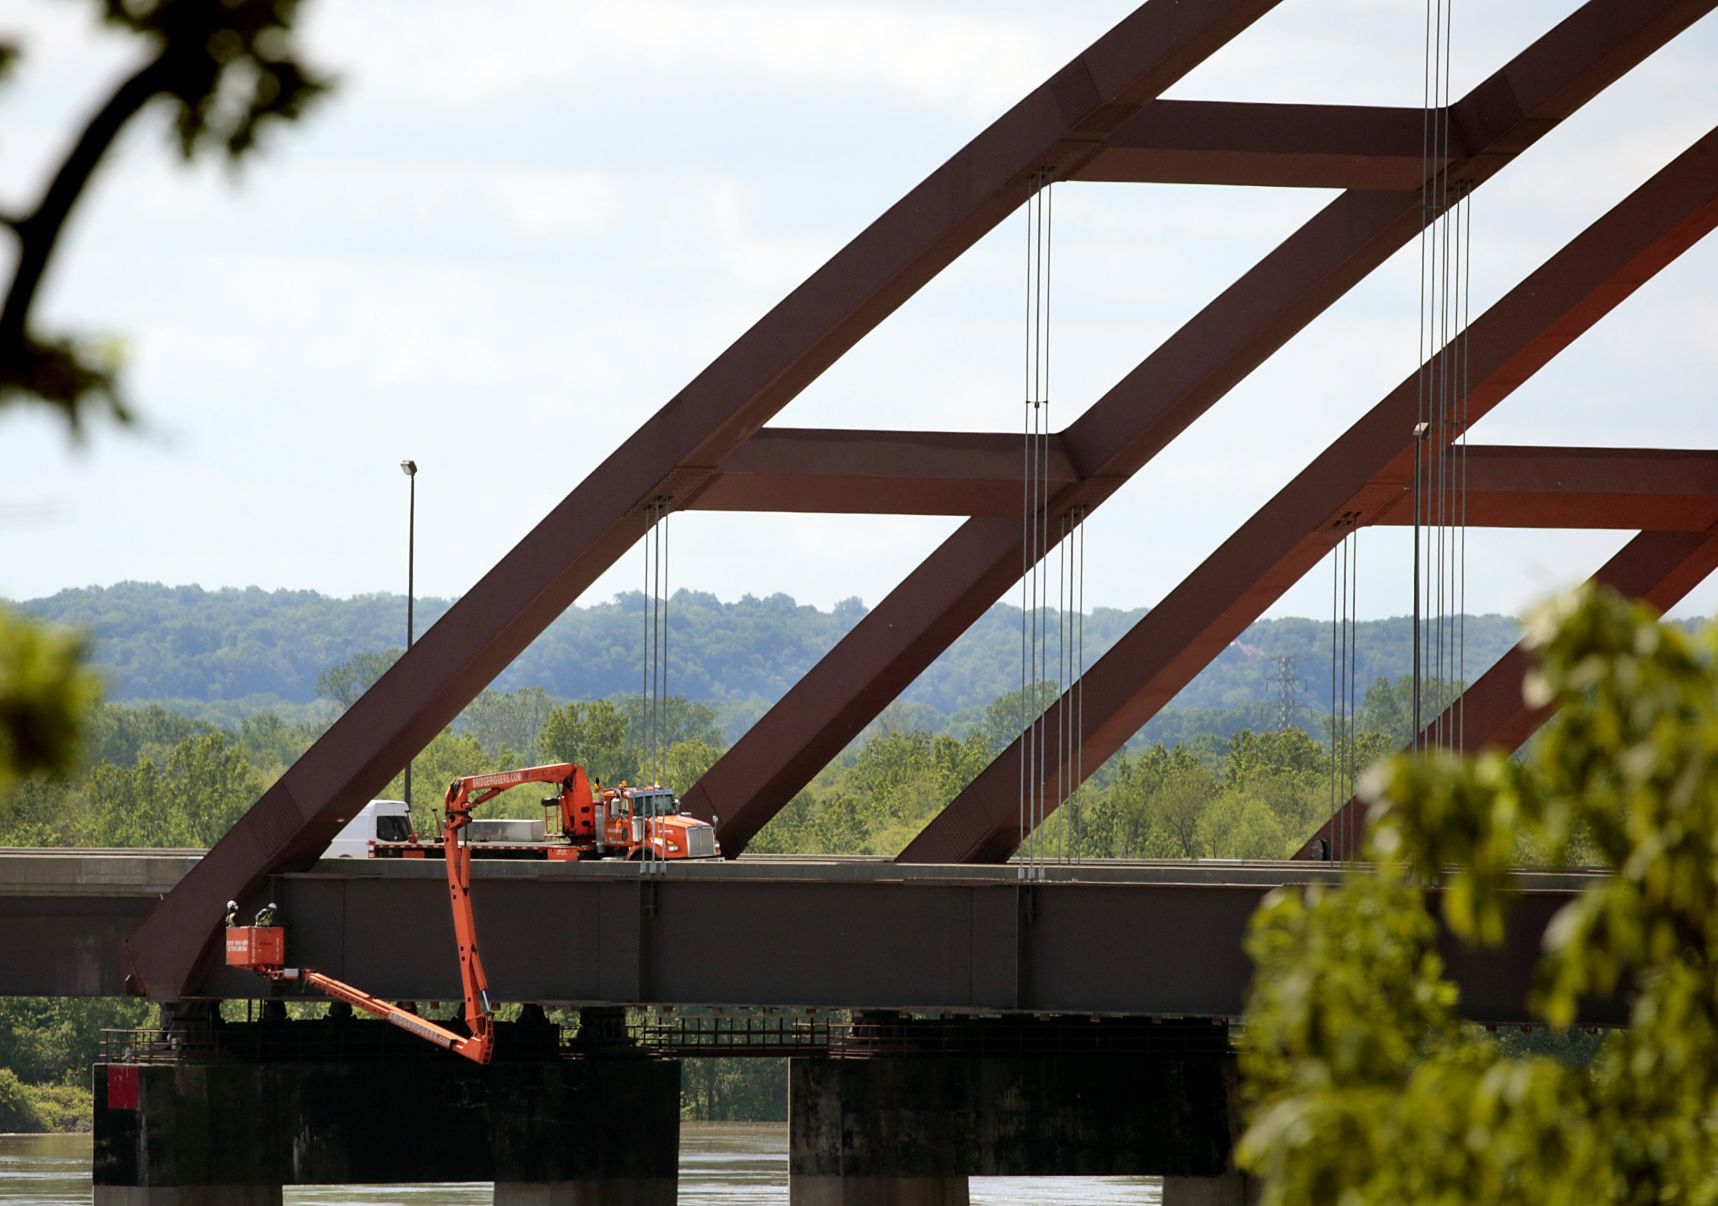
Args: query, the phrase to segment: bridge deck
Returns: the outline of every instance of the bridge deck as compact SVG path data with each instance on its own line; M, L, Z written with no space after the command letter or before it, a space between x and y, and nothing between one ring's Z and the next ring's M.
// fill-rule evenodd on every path
M898 865L886 860L747 857L736 862L671 866L666 874L642 875L635 864L476 863L473 885L483 951L497 999L542 1002L814 1007L1223 1017L1240 1013L1250 970L1240 944L1248 917L1270 887L1332 878L1332 868L1308 863L1112 862L1047 866L1044 881L1023 885L1016 867ZM0 994L111 995L124 991L123 939L197 857L192 851L0 852L0 912L10 936L10 956L0 963ZM459 996L451 924L440 863L339 860L272 881L289 930L288 957L393 999L450 1000ZM1594 873L1526 872L1507 944L1496 952L1445 951L1471 1017L1484 1021L1526 1021L1523 999L1546 920ZM238 998L261 995L261 980L222 968L203 987L208 996ZM1592 1021L1620 1020L1615 1005L1593 1010Z

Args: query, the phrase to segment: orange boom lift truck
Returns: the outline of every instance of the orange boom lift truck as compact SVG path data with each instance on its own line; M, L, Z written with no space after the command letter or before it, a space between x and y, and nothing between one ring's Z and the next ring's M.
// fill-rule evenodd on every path
M661 789L604 790L599 797L582 766L564 763L462 778L449 785L446 795L440 853L445 862L469 1035L460 1034L319 972L286 966L284 932L272 903L259 912L252 926L237 925L237 904L228 903L225 962L277 981L299 981L477 1063L489 1063L493 1053L493 1011L478 946L470 892L472 845L459 837L470 824L473 809L512 787L532 782L557 784L559 792L542 803L559 811L561 830L557 842L531 844L567 852L547 858L574 859L606 856L663 858L720 857L708 823L659 810L658 796L672 803L672 794Z

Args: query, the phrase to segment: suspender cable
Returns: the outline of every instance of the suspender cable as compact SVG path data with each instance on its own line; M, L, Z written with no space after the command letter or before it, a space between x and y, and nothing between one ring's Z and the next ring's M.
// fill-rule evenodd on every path
M637 786L660 785L666 772L668 664L668 529L669 499L661 497L651 500L645 508L643 620L644 624L639 722ZM666 872L666 862L648 857L639 859L641 873ZM648 838L653 842L658 829L653 807L648 822ZM653 843L647 851L654 855Z
M1339 523L1332 533L1331 567L1332 571L1331 650L1330 657L1330 712L1328 730L1330 745L1330 807L1332 822L1330 853L1332 857L1339 857L1339 827L1336 822L1344 803L1339 794L1339 741L1337 704L1338 696L1338 657L1339 585L1338 550L1341 538L1341 528Z
M1469 342L1472 230L1471 192L1463 198L1461 209L1464 219L1463 267L1461 288L1460 405L1459 491L1460 507L1460 596L1458 600L1460 664L1457 671L1461 694L1458 698L1457 729L1457 746L1465 751L1465 619L1466 615L1465 594L1467 535L1468 475L1467 460L1471 348Z
M1357 820L1349 806L1357 787L1358 613L1358 539L1357 516L1351 512L1338 519L1332 528L1332 607L1330 671L1330 715L1329 722L1331 819L1326 854L1332 859L1351 859L1359 838Z
M643 541L644 573L641 611L644 623L641 665L639 760L636 773L641 780L647 776L653 743L652 719L652 701L654 689L654 669L653 646L656 629L655 621L654 558L653 546L656 527L656 505L654 500L647 506L645 531Z
M1356 722L1358 667L1358 571L1359 529L1351 522L1349 540L1350 597L1349 602L1351 645L1348 663L1347 704L1347 748L1348 772L1346 799L1351 801L1356 795L1358 776L1357 726ZM1350 808L1347 813L1347 832L1345 845L1349 858L1353 857L1358 837L1358 819Z
M1039 449L1039 492L1041 504L1039 555L1043 574L1048 574L1050 521L1049 506L1049 439L1051 431L1050 365L1050 278L1053 232L1053 185L1041 175L1043 202L1038 280L1040 297L1039 394L1042 404ZM1038 810L1033 829L1038 874L1042 877L1048 853L1047 840L1043 830L1048 811L1049 782L1047 776L1039 775ZM1049 708L1054 699L1046 687L1040 709L1041 747L1048 752ZM1043 625L1039 680L1048 685L1048 616ZM1047 581L1042 595L1043 605L1048 606Z
M1070 823L1073 828L1076 858L1080 850L1080 805L1083 801L1085 779L1083 773L1083 702L1085 659L1084 653L1085 591L1085 515L1083 506L1079 511L1076 525L1078 577L1078 598L1076 607L1077 629L1076 647L1077 665L1074 720L1076 737L1075 798L1071 803Z
M660 695L662 714L658 737L657 775L655 780L659 785L666 772L666 752L668 747L669 665L669 611L671 600L671 589L669 583L669 513L665 502L660 522L659 544L661 567L661 634L659 643L661 654L661 686Z
M1465 187L1451 179L1452 127L1453 0L1427 0L1423 75L1422 184L1413 553L1413 744L1460 745L1465 712L1455 693L1465 679L1465 613L1467 365L1468 294L1471 264L1469 199ZM1435 559L1428 572L1422 572L1422 547ZM1423 713L1428 701L1435 711L1428 732Z
M1030 657L1029 626L1029 597L1032 552L1031 525L1034 508L1034 452L1032 435L1035 416L1032 376L1034 341L1031 337L1033 289L1032 258L1034 196L1028 199L1026 207L1026 329L1023 389L1022 431L1022 541L1020 622L1021 628L1020 664L1020 685L1018 701L1020 758L1019 765L1018 830L1023 844L1027 830L1027 787L1030 777L1031 751L1028 728L1032 715L1028 693Z
M1053 684L1046 692L1053 705L1060 700L1063 678L1064 649L1066 564L1065 550L1066 516L1057 518L1057 540L1054 545L1056 564L1056 611L1055 622L1056 658ZM1065 748L1064 716L1061 707L1056 707L1054 740L1055 746L1055 794L1060 795L1065 771L1064 766ZM1052 841L1046 851L1047 861L1056 861L1057 852Z
M1049 487L1050 437L1050 295L1053 228L1053 187L1042 170L1034 175L1027 205L1025 407L1023 445L1021 624L1021 754L1018 809L1020 878L1039 878L1050 849L1042 828L1051 807L1049 793L1062 791L1068 775L1066 715L1058 713L1055 736L1057 765L1051 777L1050 688L1059 692L1068 675L1068 567L1065 550L1059 552L1056 593L1056 672L1050 678Z

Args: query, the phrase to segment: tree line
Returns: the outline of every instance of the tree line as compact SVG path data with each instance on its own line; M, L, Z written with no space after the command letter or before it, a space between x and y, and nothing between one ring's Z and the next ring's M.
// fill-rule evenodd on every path
M200 588L129 582L67 591L17 605L26 615L82 629L113 701L170 702L179 710L231 725L250 713L312 707L324 696L319 679L331 666L403 644L404 598L386 593L336 599L311 591ZM724 602L705 592L681 590L673 595L669 675L673 691L718 708L730 739L868 614L857 598L820 610L781 594ZM1173 710L1208 710L1190 719L1199 726L1245 709L1244 727L1277 726L1286 708L1293 722L1313 728L1330 703L1330 624L1326 621L1287 618L1255 622L1176 698ZM539 687L557 699L607 698L639 690L644 596L635 590L603 602L569 608L497 678L492 687L503 692ZM1020 609L1000 603L986 613L902 694L902 706L932 710L958 732L975 725L993 700L1018 686ZM1411 664L1411 623L1403 617L1362 623L1356 632L1360 682L1398 674ZM1517 640L1520 625L1510 616L1470 616L1465 623L1469 674L1480 673ZM1088 662L1095 661L1145 613L1099 607L1084 616ZM441 617L451 601L426 597L415 601L420 629ZM1190 726L1165 715L1147 734L1172 744Z

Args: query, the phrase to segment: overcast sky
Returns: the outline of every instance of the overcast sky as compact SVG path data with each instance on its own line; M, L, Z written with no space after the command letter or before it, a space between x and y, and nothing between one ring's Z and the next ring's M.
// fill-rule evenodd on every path
M54 419L15 407L0 416L9 472L0 488L0 593L16 599L127 579L352 593L404 590L407 486L396 462L418 460L418 590L459 595L637 425L884 208L1133 7L1131 1L818 3L315 0L306 6L309 55L341 76L339 93L234 178L214 162L188 171L168 152L162 111L136 122L77 214L38 313L41 324L124 337L137 430L99 424L77 449ZM1120 607L1154 603L1321 449L1415 367L1418 284L1410 247L1253 374L1094 516L1088 533L1087 601ZM1065 184L1056 191L1054 385L1059 428L1329 198L1329 192ZM1707 18L1567 122L1475 196L1474 314L1718 122L1718 20ZM1475 442L1718 447L1718 239L1690 251L1475 428ZM791 425L1012 430L1018 421L1023 229L1017 216L970 251L777 417ZM1423 0L1288 0L1167 94L1173 97L1420 105ZM855 594L872 605L955 525L950 519L688 515L674 518L672 583L729 598L780 591L823 606ZM27 60L0 102L0 205L23 203L139 47L94 27L91 4L12 0L6 20L24 32ZM1516 611L1548 588L1584 577L1627 538L1619 533L1474 532L1469 543L1469 610ZM1574 8L1574 0L1457 5L1453 89L1459 96ZM1367 532L1361 613L1401 614L1410 608L1406 534ZM1329 574L1318 569L1271 614L1329 615ZM642 562L630 555L586 595L586 603L636 585ZM1682 611L1718 607L1710 580Z

